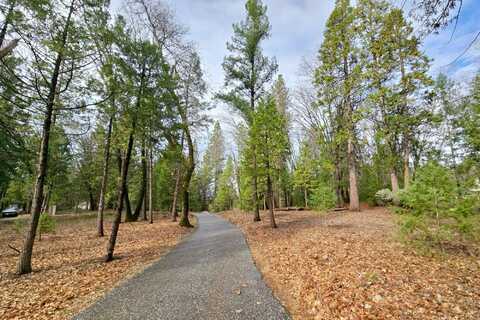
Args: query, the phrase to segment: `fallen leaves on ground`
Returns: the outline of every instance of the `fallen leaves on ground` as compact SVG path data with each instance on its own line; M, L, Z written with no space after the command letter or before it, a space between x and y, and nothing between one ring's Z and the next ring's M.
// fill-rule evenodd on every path
M56 233L51 235L42 235L42 241L35 241L32 265L35 271L31 274L19 277L14 274L19 254L8 248L8 244L21 249L23 234L14 231L13 224L0 224L0 319L67 319L90 304L123 279L127 278L138 272L165 253L181 239L190 229L180 227L169 219L158 215L153 225L147 222L121 223L115 251L116 259L109 263L103 263L108 235L103 238L97 238L95 231L95 219L62 219L57 225ZM111 225L108 221L105 226L106 231L110 231Z
M223 215L242 229L246 236L255 261L268 284L291 313L295 319L447 319L480 320L480 258L460 255L429 256L418 254L410 247L396 240L394 216L384 208L373 208L358 213L346 212L334 212L326 214L311 212L276 212L279 229L271 229L266 214L263 222L253 223L253 215L240 212L228 212Z

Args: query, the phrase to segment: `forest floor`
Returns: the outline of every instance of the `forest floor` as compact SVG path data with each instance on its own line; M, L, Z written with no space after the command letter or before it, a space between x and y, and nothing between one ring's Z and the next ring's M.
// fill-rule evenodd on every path
M107 216L105 227L107 234L105 238L98 238L95 233L95 220L93 215L83 217L59 218L55 233L42 235L42 241L35 241L33 263L34 273L19 277L14 274L19 254L7 246L10 245L18 249L22 248L23 232L20 232L18 224L1 222L0 227L0 319L69 319L75 314L89 305L121 281L139 272L164 254L181 240L190 230L180 227L169 219L157 214L153 225L145 221L121 224L115 252L117 259L107 264L103 262L111 224L111 216Z
M410 246L401 242L397 236L396 216L383 208L371 208L358 213L344 212L318 213L314 212L276 212L278 230L270 229L267 214L262 214L263 222L254 223L251 214L239 212L228 212L223 215L243 230L256 263L267 283L290 312L294 319L468 319L476 320L480 318L480 257L467 256L462 252L445 254L420 254Z

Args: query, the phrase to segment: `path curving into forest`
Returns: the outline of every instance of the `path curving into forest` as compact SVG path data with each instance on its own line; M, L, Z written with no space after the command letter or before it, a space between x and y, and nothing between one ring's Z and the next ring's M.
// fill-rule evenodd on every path
M290 319L288 314L266 285L254 264L243 234L240 230L222 218L208 213L197 214L199 227L194 233L165 256L141 273L114 289L103 298L74 318L78 320L125 319L160 319L164 320L209 319L264 319L273 320Z

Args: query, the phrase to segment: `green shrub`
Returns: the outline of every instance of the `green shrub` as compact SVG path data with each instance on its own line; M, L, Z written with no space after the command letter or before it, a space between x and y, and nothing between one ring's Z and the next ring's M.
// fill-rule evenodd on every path
M456 239L459 240L476 239L478 231L478 197L471 195L460 197L454 177L451 170L431 161L417 171L416 178L409 189L399 193L399 201L407 215L401 220L401 232L412 240L418 240L428 243L436 244L443 249L443 243Z
M375 193L375 203L380 206L385 206L393 203L394 201L394 196L393 192L389 189L381 189Z
M433 162L430 162L423 167L419 169L416 175L416 179L408 189L400 194L400 201L403 205L412 210L415 215L424 215L439 218L449 212L449 210L455 206L457 199L457 188L455 180L451 171Z
M336 195L334 191L330 186L324 184L320 184L314 188L312 193L310 197L310 203L313 208L319 210L324 210L329 209L335 207L336 203Z
M39 240L41 240L41 235L45 233L54 233L56 228L56 222L53 217L46 213L44 213L40 215L40 216L38 228Z

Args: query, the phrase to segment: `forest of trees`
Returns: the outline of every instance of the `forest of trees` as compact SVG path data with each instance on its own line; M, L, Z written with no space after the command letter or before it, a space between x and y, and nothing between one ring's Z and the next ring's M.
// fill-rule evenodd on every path
M261 48L272 32L267 9L260 0L247 0L245 18L234 25L223 63L225 86L210 99L196 46L188 40L187 30L164 3L154 0L130 0L120 16L111 13L108 0L1 0L0 48L8 48L1 51L0 77L0 200L2 208L12 203L19 203L31 216L17 270L19 274L32 272L31 257L40 216L52 210L75 212L80 208L98 212L96 232L103 237L104 209L116 210L105 260L112 260L123 213L125 222L152 219L154 211L169 212L182 226L191 227L188 211L223 211L237 208L254 213L252 219L261 221L260 209L267 210L271 226L276 227L274 208L302 207L322 210L335 207L359 211L361 203L393 203L414 216L405 226L413 229L442 216L453 217L459 230L466 233L472 230L471 218L478 213L480 164L480 72L471 83L458 83L442 74L432 78L429 59L422 50L421 40L403 11L383 0L357 0L355 7L347 0L338 0L329 18L317 56L301 64L302 81L296 88L288 88L275 58L266 56ZM460 1L414 1L422 11L429 32L450 22ZM232 141L227 141L224 124L209 119L206 111L214 104L224 104L239 117ZM200 134L211 127L205 150L200 149Z

